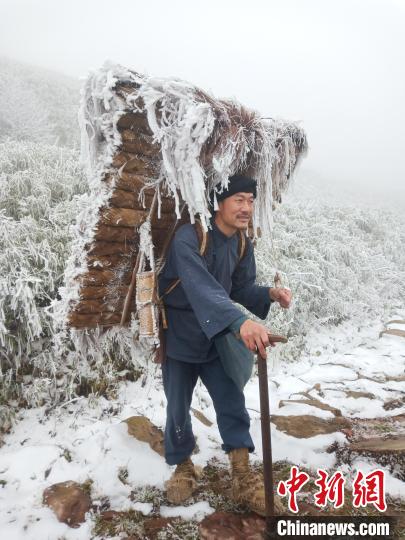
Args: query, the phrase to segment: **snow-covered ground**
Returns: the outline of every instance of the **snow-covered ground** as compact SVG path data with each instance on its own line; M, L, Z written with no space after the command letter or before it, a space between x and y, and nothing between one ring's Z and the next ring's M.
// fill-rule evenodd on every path
M129 496L133 488L152 485L162 490L173 469L147 445L128 435L126 424L121 421L133 415L146 415L156 426L163 427L165 419L165 402L158 365L155 377L122 383L116 401L80 399L54 408L47 416L44 407L19 412L19 421L0 449L0 528L3 538L13 539L54 540L61 538L68 540L92 538L93 516L89 512L86 522L76 530L58 522L53 512L42 504L42 495L45 488L55 483L70 480L81 482L92 479L92 500L108 497L113 510L137 509L148 515L152 504L130 501ZM301 391L319 398L316 392L320 388L323 394L321 401L341 410L343 417L376 418L405 413L405 407L385 411L382 404L387 400L405 396L405 381L394 381L404 375L405 361L405 341L403 337L385 335L380 338L379 333L383 328L379 320L356 328L350 323L309 336L306 348L299 361L270 370L271 413L279 415L296 415L309 414L324 418L333 418L330 411L307 405L291 403L280 406L281 400L302 399ZM335 466L335 454L325 451L334 441L345 442L346 436L340 432L308 438L295 438L279 431L272 425L273 460L287 460L314 470L319 467L329 468ZM227 460L220 448L221 441L215 422L215 413L210 398L202 385L198 383L192 405L214 423L210 428L193 416L193 425L199 449L194 458L196 464L203 466L214 456L226 465ZM259 399L257 377L253 377L246 387L245 394L252 421L252 433L256 446L255 459L261 459ZM201 519L213 510L207 502L199 502L187 507L161 507L161 516L179 515L187 519ZM405 484L386 471L386 490L391 496L405 498ZM375 468L376 464L363 458L354 461L352 468L361 467L363 471ZM376 397L355 399L346 396L346 391L369 392ZM127 485L117 478L122 467L128 470ZM405 319L405 311L393 313L392 319ZM342 470L350 475L349 467L345 466Z

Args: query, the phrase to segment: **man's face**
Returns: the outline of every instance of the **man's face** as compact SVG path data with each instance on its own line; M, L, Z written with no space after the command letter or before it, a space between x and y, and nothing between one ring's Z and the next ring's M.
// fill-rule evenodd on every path
M218 202L219 211L218 211L224 224L230 227L233 227L237 229L247 229L249 222L252 216L254 205L254 197L252 193L239 192L223 200Z

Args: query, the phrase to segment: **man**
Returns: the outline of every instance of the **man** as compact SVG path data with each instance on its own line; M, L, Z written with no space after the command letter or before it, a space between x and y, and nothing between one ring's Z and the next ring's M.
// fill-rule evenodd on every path
M284 308L289 308L292 293L287 289L259 286L255 284L256 269L252 243L247 237L244 256L239 260L239 231L245 231L252 216L254 201L256 197L256 181L243 175L235 175L229 178L228 188L217 194L218 208L211 222L207 252L202 257L195 227L190 224L182 225L176 233L169 249L165 266L158 282L161 295L178 277L181 283L164 297L168 324L166 332L166 358L162 366L164 388L167 400L167 418L165 432L165 455L168 465L178 465L173 475L166 484L168 500L179 505L191 496L196 487L197 474L190 457L195 446L189 410L195 385L199 376L213 400L224 451L229 454L232 478L232 491L235 502L247 504L254 512L265 515L264 481L250 469L248 454L255 449L249 432L250 420L246 410L243 391L225 371L215 345L215 336L229 329L238 329L245 346L251 351L258 350L266 358L266 347L270 345L266 327L246 317L233 302L239 303L261 319L265 319L273 302L277 302Z

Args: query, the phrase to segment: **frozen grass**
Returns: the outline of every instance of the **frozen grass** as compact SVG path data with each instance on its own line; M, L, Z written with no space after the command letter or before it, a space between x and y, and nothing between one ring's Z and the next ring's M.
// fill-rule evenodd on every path
M290 310L271 310L266 325L290 336L290 341L287 346L276 349L275 356L287 360L297 360L305 344L308 332L321 332L323 327L332 327L351 320L354 329L379 316L383 322L392 309L401 309L405 304L405 253L402 246L405 242L405 221L400 214L384 209L328 206L321 203L292 202L279 207L274 216L274 238L271 246L259 243L256 253L259 282L271 284L276 269L282 274L283 285L292 288L294 300Z
M85 191L86 187L78 161L77 152L41 144L14 141L10 139L0 144L0 319L0 329L2 394L0 400L4 403L10 390L13 397L21 399L21 403L33 405L38 403L39 397L49 386L50 378L56 376L56 366L51 350L51 340L53 333L52 322L47 313L47 308L60 287L70 236L69 227L76 213L75 197Z

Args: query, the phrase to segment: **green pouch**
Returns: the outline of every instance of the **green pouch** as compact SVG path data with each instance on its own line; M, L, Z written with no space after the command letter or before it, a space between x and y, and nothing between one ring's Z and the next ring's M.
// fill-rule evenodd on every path
M245 345L242 339L236 337L235 332L239 332L240 325L246 320L246 317L236 320L237 324L232 324L227 332L217 335L214 339L216 348L219 355L226 374L233 380L240 390L243 390L251 375L254 361L254 355Z

